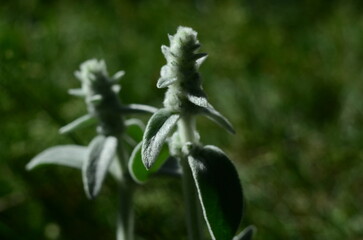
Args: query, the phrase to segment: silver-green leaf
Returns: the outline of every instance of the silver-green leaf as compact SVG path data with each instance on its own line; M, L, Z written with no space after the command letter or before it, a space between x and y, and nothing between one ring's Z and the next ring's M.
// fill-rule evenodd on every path
M180 115L176 114L171 111L167 109L161 109L152 116L147 124L144 134L143 138L142 151L142 160L146 168L148 169L152 167L156 160L167 137L170 133L180 117Z
M208 146L202 147L196 146L190 153L188 157L188 161L191 168L194 179L203 211L204 217L207 223L208 228L213 240L228 240L233 238L239 226L242 217L243 205L243 194L239 178L236 170L232 163L224 153L218 148L214 146Z
M120 110L122 114L133 114L146 113L150 114L151 113L155 113L158 109L151 106L140 104L131 104L127 105L123 105Z
M202 95L198 96L193 94L187 94L187 99L194 104L200 107L205 108L209 107L209 104L206 97Z
M122 78L125 74L125 71L121 71L123 70L116 72L112 77L112 79L117 81Z
M74 168L81 169L83 163L87 157L87 147L80 146L76 145L64 145L52 147L42 152L33 158L26 166L26 170L31 170L39 166L47 164L52 164L65 166Z
M221 126L231 133L235 134L235 131L231 123L220 113L216 110L214 108L208 101L206 97L200 92L194 92L196 93L191 93L187 94L187 99L192 103L199 107L200 107L200 112L205 115L209 118L214 121Z
M164 88L169 86L174 83L178 80L175 76L174 78L160 78L157 83L157 88Z
M85 97L86 95L85 91L82 89L69 89L68 92L70 95L78 97Z
M83 165L82 170L83 181L86 194L90 198L94 198L98 194L100 190L107 173L110 165L114 159L116 154L117 142L117 138L112 136L106 137L102 136L98 136L93 139L89 146L88 155L86 160Z
M96 119L92 116L89 114L88 114L78 118L65 126L59 129L59 133L62 134L70 133L71 132L75 130L90 126L96 123Z
M212 120L218 124L222 127L223 127L229 132L233 134L235 134L235 131L231 123L220 113L216 110L209 104L207 105L209 106L201 108L201 113L205 115Z
M142 161L141 152L142 142L140 142L134 149L130 157L129 162L129 171L131 176L137 183L141 184L145 182L155 173L159 170L161 169L164 164L168 159L169 155L168 147L165 144L161 151L157 159L153 165L150 169L146 169Z

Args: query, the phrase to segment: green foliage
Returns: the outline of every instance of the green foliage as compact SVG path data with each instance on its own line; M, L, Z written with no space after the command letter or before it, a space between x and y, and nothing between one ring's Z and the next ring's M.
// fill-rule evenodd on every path
M234 236L238 228L242 218L243 204L243 196L240 182L237 171L232 163L224 153L217 147L208 145L203 147L194 147L188 157L188 161L193 174L199 197L203 210L204 217L208 225L209 230L213 240L232 239Z
M49 164L53 164L81 169L84 162L87 158L88 150L87 152L87 147L80 146L76 145L66 145L64 146L58 146L49 148L39 154L30 161L26 166L27 170L31 170L39 166Z
M32 0L28 1L3 1L0 7L0 74L0 206L0 239L7 239L54 239L56 232L49 231L49 226L59 226L58 239L114 239L114 222L112 216L116 199L111 190L115 183L106 178L102 192L95 201L89 202L85 199L78 170L59 167L43 167L30 174L23 168L28 160L50 146L76 144L87 145L94 135L94 128L87 128L62 136L58 136L58 129L84 114L84 105L80 100L67 96L66 89L79 87L72 75L75 66L91 57L106 59L110 70L127 69L122 84L127 93L120 96L123 102L147 103L159 107L164 93L154 87L158 79L159 69L164 63L163 57L155 52L167 39L165 32L173 33L179 24L191 26L199 31L204 50L211 54L201 70L210 102L233 122L237 135L226 135L206 119L198 118L197 123L203 141L221 147L236 164L244 186L247 206L243 223L258 225L257 239L332 239L362 239L363 233L362 204L363 200L362 185L363 99L362 63L363 50L362 3L358 1L239 1L235 0L219 1L202 0L194 1L149 0L129 1L48 1ZM185 239L179 181L171 179L166 182L157 180L141 189L136 199L137 223L136 229L144 239ZM163 203L164 209L155 207L159 201Z
M96 119L89 114L83 116L78 118L65 126L59 129L59 131L61 134L65 134L81 128L91 126L93 123L95 126L96 122Z
M117 143L118 139L112 136L107 137L101 136L96 136L92 141L89 146L87 157L83 163L82 168L82 174L85 191L88 197L93 198L98 195L111 163L115 160L116 154Z
M233 134L235 133L235 131L233 127L229 121L221 114L216 110L215 110L209 103L207 107L203 107L201 111L204 114L209 118L214 121L218 124L223 127L228 131Z
M139 128L143 128L143 124L134 119L124 120L125 115L132 113L151 113L155 112L155 108L139 104L123 105L117 95L122 87L117 82L124 75L124 71L120 71L110 78L104 60L90 59L81 64L80 70L75 72L75 76L81 81L81 89L72 89L69 93L76 96L83 97L87 106L88 114L81 117L60 129L60 133L69 133L79 128L97 123L97 130L98 134L91 142L87 150L80 146L72 147L58 147L47 150L37 156L26 166L29 171L35 166L48 163L52 164L56 163L61 165L72 166L76 166L81 165L82 176L84 189L88 198L92 199L97 196L100 191L107 174L110 173L114 176L118 184L116 191L121 197L118 214L116 235L118 240L134 240L133 195L135 185L130 176L129 167L129 163L125 147L121 141L124 138L132 146L134 140L132 136L138 137L138 131L133 129L128 130L133 136L125 135L125 128L135 125ZM140 178L140 171L133 173L131 174ZM132 166L130 170L141 170ZM71 156L79 152L80 156ZM138 182L142 181L133 177ZM60 156L53 156L57 153ZM131 157L134 158L135 154Z
M165 144L162 148L157 158L157 159L148 170L145 166L142 160L142 156L141 151L142 143L139 143L134 149L132 153L131 154L129 161L129 170L132 177L135 181L135 182L140 183L140 184L145 182L154 174L161 170L167 174L173 173L174 169L162 168L165 163L168 159L170 154L169 155L168 149Z
M178 120L180 116L167 109L161 109L155 113L149 120L145 130L143 140L142 147L141 152L142 150L142 160L144 164L147 169L151 168L159 158L157 158L164 144L166 139L173 129ZM160 164L157 165L161 166Z

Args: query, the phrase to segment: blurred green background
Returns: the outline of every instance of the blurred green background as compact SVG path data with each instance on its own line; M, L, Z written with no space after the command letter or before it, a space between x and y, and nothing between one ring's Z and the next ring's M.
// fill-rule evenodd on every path
M0 240L33 239L114 239L114 225L116 204L115 183L109 178L97 200L88 201L83 191L80 173L72 169L52 166L40 168L32 172L26 172L24 166L34 155L51 146L72 143L87 144L94 134L94 129L86 129L67 136L57 135L58 128L86 112L83 101L67 95L67 89L79 87L79 83L72 74L88 58L105 58L111 74L120 69L125 70L120 97L124 103L145 103L161 107L164 91L155 87L161 66L166 63L160 51L161 44L168 44L167 33L174 34L178 25L190 26L198 31L203 51L210 55L201 69L205 89L212 104L230 119L237 131L237 135L230 135L210 121L200 118L198 124L203 143L218 145L226 151L238 167L245 193L246 210L241 228L254 223L258 228L256 239L300 239L359 240L363 239L363 55L363 5L360 1L286 0L227 0L223 1L201 0L135 0L71 1L20 0L0 2ZM136 202L136 231L142 240L186 239L182 193L177 179L161 179L152 181L138 190Z

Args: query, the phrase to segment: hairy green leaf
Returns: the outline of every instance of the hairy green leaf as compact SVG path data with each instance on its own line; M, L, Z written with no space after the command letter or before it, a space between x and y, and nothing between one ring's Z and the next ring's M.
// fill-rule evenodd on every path
M69 94L77 97L85 97L86 95L85 91L82 89L69 89L68 92Z
M239 178L236 170L232 163L224 153L218 148L214 146L206 146L204 147L196 147L193 149L188 157L188 161L191 168L198 193L199 199L201 203L204 217L207 223L209 231L213 240L225 240L232 239L239 226L242 217L243 205L243 194Z
M176 82L178 80L175 76L174 78L160 78L157 83L157 88L163 88L167 87L172 84Z
M87 147L80 146L76 145L65 145L61 146L56 146L48 149L42 152L36 156L27 164L26 169L31 170L41 165L48 164L53 164L71 167L81 169L83 163L87 157Z
M149 174L148 170L146 169L142 161L141 156L141 150L142 142L140 142L133 150L132 152L128 164L129 162L128 168L129 166L129 171L131 176L137 183L141 183L145 182L148 178Z
M196 95L197 94L187 94L187 99L194 104L198 106L203 108L207 108L209 105L208 101L207 101L206 97L200 94Z
M249 226L243 230L243 231L233 238L233 240L252 240L252 239L254 235L257 230L256 227L251 225L252 226Z
M90 198L94 198L98 194L100 190L105 177L111 163L115 157L117 145L117 138L112 136L106 137L102 136L98 136L93 139L89 146L89 149L87 158L83 165L82 170L83 181L86 194Z
M105 97L100 94L95 94L88 98L88 102L89 101L94 104L99 104L104 98Z
M214 121L218 124L223 127L229 132L233 134L235 134L235 131L233 127L229 121L220 113L216 110L215 110L209 103L207 107L203 107L201 113L205 115L209 118Z
M205 55L205 56L196 60L196 68L199 69L202 63L207 59L208 55Z
M131 114L146 113L150 114L151 113L155 113L157 110L158 109L151 106L140 104L130 104L128 105L123 105L120 110L122 114Z
M71 132L75 130L89 126L90 126L96 123L96 119L92 116L89 114L87 114L75 120L63 127L59 129L59 133L62 134L70 133Z
M141 153L142 143L140 142L134 149L130 157L129 162L129 170L132 177L135 181L136 182L141 184L148 180L152 174L156 173L168 159L169 153L167 146L165 144L152 167L148 170L144 165L142 161Z
M123 70L116 72L112 77L112 79L117 81L122 78L125 74L125 71L121 71Z
M161 109L152 116L147 124L145 132L144 132L142 148L142 160L146 168L148 169L152 167L156 160L167 137L170 133L180 117L180 115L174 113L167 109Z
M193 55L192 56L192 60L205 59L207 58L208 54L206 53L197 53Z

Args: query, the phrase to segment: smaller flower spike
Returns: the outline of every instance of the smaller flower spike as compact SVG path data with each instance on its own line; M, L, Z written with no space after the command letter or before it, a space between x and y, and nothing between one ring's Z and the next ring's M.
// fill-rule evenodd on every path
M118 89L120 89L120 85L116 81L125 74L123 71L118 72L113 78L109 77L104 60L91 59L81 64L80 70L76 71L75 75L81 82L82 86L81 88L85 96L85 101L90 115L98 120L100 133L107 136L122 133L124 128L123 123L122 116L119 111L122 107L121 103L117 94Z
M77 119L60 129L60 134L68 133L81 128L98 123L99 127L98 128L99 133L107 136L110 135L118 135L124 131L123 121L122 119L124 115L139 113L154 113L157 108L139 104L122 105L119 99L118 94L122 87L118 83L120 79L125 75L125 71L117 71L111 78L109 75L104 60L89 59L80 65L80 70L76 71L75 75L80 81L82 85L80 89L73 89L69 90L69 94L80 97L84 97L87 107L89 113Z

